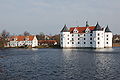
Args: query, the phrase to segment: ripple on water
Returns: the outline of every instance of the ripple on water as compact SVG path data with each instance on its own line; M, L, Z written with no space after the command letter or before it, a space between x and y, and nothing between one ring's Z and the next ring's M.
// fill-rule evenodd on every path
M86 49L88 50L80 49L73 49L75 50L67 49L63 49L65 50L59 49L31 49L11 49L1 50L0 55L0 80L119 80L120 78L120 53L120 47L119 49L114 48L110 50L96 50Z

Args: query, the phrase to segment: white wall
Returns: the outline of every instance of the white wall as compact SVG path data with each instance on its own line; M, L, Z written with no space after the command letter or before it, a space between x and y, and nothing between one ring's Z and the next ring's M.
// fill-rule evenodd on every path
M38 46L38 41L35 35L34 38L32 42L32 47L34 47Z
M61 35L60 40L61 47L71 47L70 40L71 37L70 32L61 32L60 37ZM69 40L68 41L68 39L69 39ZM69 44L68 45L68 43L69 43Z
M62 47L80 47L78 48L82 47L101 48L108 47L112 47L112 33L111 32L107 33L104 32L104 30L102 31L93 31L93 33L90 33L89 32L87 33L88 32L84 33L79 34L81 33L71 33L70 35L70 32L61 32L60 39L61 48ZM93 39L91 41L90 37L91 38ZM108 38L108 39L107 41L106 38ZM91 36L90 34L91 34L93 35ZM74 44L71 43L73 42ZM108 41L108 45L107 43ZM108 37L107 36L108 34ZM72 39L73 37L73 40ZM78 39L79 37L79 40ZM85 37L85 40L84 39ZM79 42L79 45L78 43ZM84 43L85 42L85 45Z
M111 32L105 32L104 38L105 36L104 40L106 41L104 43L106 48L107 47L112 47L112 38L113 36Z
M104 48L104 31L93 31L93 39L94 37L93 46L95 48ZM98 34L99 34L99 35L98 36Z

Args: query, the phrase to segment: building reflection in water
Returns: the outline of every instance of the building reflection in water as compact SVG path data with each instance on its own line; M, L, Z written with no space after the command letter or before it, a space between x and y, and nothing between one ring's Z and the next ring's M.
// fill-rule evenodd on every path
M110 77L114 75L111 75L114 71L115 73L114 66L113 67L115 60L113 54L106 54L102 53L104 54L99 53L101 54L97 53L99 54L94 54L96 55L95 58L95 60L96 72L95 77L97 77L99 79L107 79L112 78ZM104 49L103 51L105 51ZM112 50L112 49L111 48L111 50Z
M106 48L102 49L95 49L96 52L113 52L115 50L112 48Z

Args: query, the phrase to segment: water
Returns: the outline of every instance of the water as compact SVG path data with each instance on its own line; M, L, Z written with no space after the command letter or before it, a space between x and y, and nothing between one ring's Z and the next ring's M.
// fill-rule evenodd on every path
M8 49L0 50L0 80L120 80L120 48L115 48L111 49L100 49L96 50L92 49L51 49Z

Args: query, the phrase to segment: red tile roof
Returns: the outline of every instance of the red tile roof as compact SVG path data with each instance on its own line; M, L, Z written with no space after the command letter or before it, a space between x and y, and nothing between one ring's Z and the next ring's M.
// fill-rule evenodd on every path
M90 30L94 30L95 26L91 26L87 27L71 27L69 31L71 32L69 33L73 33L73 30L76 28L79 32L77 33L85 33L83 32L87 29L85 28L89 28Z
M13 36L9 38L9 41L14 41L12 40L16 39L16 41L32 41L34 38L34 36Z

